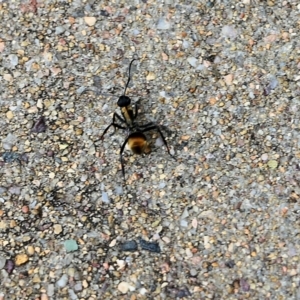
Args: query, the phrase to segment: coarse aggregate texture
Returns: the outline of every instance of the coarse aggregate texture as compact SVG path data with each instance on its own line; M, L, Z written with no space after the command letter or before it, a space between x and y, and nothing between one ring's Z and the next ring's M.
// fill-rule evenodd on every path
M300 223L299 219L300 139L299 126L300 90L300 1L251 0L167 1L28 0L0 1L0 299L227 299L300 299ZM123 94L128 77L129 62L133 59L130 83L126 93L134 103L139 103L138 121L142 124L152 121L159 125L176 160L170 158L156 130L145 133L152 144L152 153L141 156L133 155L128 151L124 154L126 179L124 184L119 159L120 148L128 133L120 129L112 136L113 128L99 141L102 133L112 120L113 113L119 110L116 99Z

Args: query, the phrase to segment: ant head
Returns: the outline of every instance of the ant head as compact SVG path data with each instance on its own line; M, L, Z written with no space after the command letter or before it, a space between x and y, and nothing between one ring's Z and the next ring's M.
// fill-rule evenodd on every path
M130 105L131 101L131 99L127 96L123 95L119 97L117 104L120 107L125 107L129 105Z

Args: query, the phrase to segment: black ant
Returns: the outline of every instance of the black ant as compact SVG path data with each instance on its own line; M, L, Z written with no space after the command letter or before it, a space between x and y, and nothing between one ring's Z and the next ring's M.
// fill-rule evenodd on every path
M123 157L123 152L127 143L129 147L134 154L139 154L148 153L151 151L150 146L144 133L145 132L153 130L157 130L159 133L163 141L169 155L175 159L173 155L171 154L167 143L164 136L161 131L159 126L151 122L143 125L139 125L135 121L138 115L138 106L136 102L134 105L134 111L131 103L131 99L125 95L129 83L131 78L130 73L132 64L136 59L132 59L129 66L129 73L128 78L123 95L119 97L117 104L120 108L122 116L115 112L113 115L113 120L111 124L105 129L100 139L104 139L104 136L111 126L115 127L112 136L115 132L116 128L127 130L128 134L123 144L120 149L120 161L121 163L123 176L125 181L125 171ZM115 122L117 118L122 124L121 126Z

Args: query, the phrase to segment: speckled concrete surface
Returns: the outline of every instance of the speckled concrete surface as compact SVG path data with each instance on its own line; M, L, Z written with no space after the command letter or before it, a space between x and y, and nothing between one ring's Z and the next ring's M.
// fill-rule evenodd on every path
M129 4L121 1L10 1L0 0L0 109L1 113L0 206L0 299L289 299L300 299L299 258L300 243L299 204L300 137L299 133L300 57L299 27L300 5L298 1L133 1ZM119 157L120 146L126 138L126 131L118 130L115 135L99 140L103 131L110 123L127 81L129 62L135 57L140 58L132 65L132 79L126 92L133 104L140 103L138 121L142 124L152 121L160 126L176 159L171 159L156 131L146 133L153 147L150 155L138 156L125 152L126 183L123 182Z

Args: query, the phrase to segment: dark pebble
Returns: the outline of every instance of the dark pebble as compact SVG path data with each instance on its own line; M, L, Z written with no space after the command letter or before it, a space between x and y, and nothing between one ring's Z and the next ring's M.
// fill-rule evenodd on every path
M39 230L42 231L44 231L50 228L51 226L52 228L53 222L48 222L50 223L46 223L44 224L39 226Z
M54 151L50 150L47 152L47 156L50 157L54 157Z
M45 132L47 127L46 125L46 121L44 116L41 116L36 122L31 130L31 132L39 133L44 132Z
M109 15L109 13L105 10L100 10L100 15L103 16L108 17Z
M229 268L233 268L235 266L235 262L232 260L230 260L226 262L225 265Z
M2 155L2 157L4 161L4 162L9 163L13 162L20 159L20 154L15 152L4 152Z
M207 4L208 7L210 8L214 7L214 1L208 1Z
M161 251L158 243L154 242L148 242L145 240L141 238L139 238L139 242L141 247L143 250L147 250L151 252L160 253Z
M26 163L28 163L29 159L28 155L26 153L22 153L24 154L21 154L20 159Z
M187 297L192 295L189 290L185 287L181 289L177 292L176 297L181 298Z
M245 280L247 279L241 278L240 281L240 286L244 292L246 292L250 290L250 284Z
M15 267L15 265L13 261L11 260L7 260L6 262L5 269L9 275L10 274L13 272L13 271Z
M136 251L138 249L137 244L137 242L133 240L131 241L127 241L122 244L121 245L121 250L124 251Z

